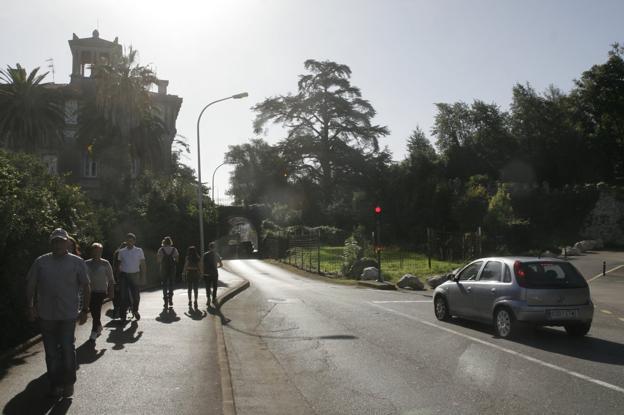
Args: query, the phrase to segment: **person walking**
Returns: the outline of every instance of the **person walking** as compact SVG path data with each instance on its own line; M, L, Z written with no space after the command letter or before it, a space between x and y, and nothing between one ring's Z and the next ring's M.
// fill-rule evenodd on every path
M119 259L118 254L120 250L126 247L126 243L125 241L120 244L117 250L113 253L112 263L113 273L115 283L114 288L113 307L113 318L120 318L122 313L122 308L121 299L122 301L121 289L119 263L120 263ZM125 309L124 312L128 312Z
M68 252L70 242L68 233L63 229L57 228L50 235L51 252L42 255L35 260L27 275L27 293L28 319L33 322L38 319L42 336L48 377L50 382L50 393L55 397L68 397L73 396L77 365L75 347L75 329L76 321L83 325L87 320L90 303L90 286L86 267L82 258ZM83 308L79 311L79 290L84 294Z
M173 245L171 237L167 236L161 241L161 246L157 252L157 261L159 265L163 295L164 306L165 310L169 306L173 307L173 295L174 285L177 268L177 264L179 257L179 252Z
M130 296L132 301L132 314L136 321L140 320L139 307L140 297L139 288L140 282L145 281L146 271L146 264L143 250L135 245L136 241L136 236L132 233L128 233L126 239L126 247L119 250L118 254L119 264L122 302L121 319L124 323L126 319L126 311L130 305Z
M211 299L212 297L212 302L216 307L216 301L218 281L218 268L223 266L221 258L216 251L216 246L215 242L210 242L208 246L208 251L203 256L201 266L202 264L202 272L206 284L207 306L210 306Z
M195 246L189 246L186 257L183 270L183 274L186 280L188 289L188 302L189 310L192 306L192 293L194 293L194 308L197 309L198 305L197 301L198 297L198 293L200 270L200 257L196 250Z
M113 271L111 265L107 260L102 258L103 247L101 243L96 242L91 245L91 254L92 258L86 261L87 271L91 285L91 298L90 305L92 320L92 331L89 340L94 341L100 335L103 329L101 322L101 310L104 299L109 298L114 299L114 284Z

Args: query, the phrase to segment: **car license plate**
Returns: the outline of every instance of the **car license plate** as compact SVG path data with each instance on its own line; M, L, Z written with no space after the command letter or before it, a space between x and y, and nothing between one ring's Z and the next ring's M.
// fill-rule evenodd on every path
M548 315L550 319L554 320L555 319L573 319L578 318L578 310L574 309L575 310L550 310Z

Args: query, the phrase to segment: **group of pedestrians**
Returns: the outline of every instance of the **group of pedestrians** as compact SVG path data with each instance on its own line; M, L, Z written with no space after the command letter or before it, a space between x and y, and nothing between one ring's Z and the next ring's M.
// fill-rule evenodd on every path
M78 243L63 229L57 228L50 235L49 239L51 252L42 255L35 260L27 275L27 297L28 317L30 321L38 321L43 340L46 364L50 386L50 394L55 397L69 397L73 395L76 376L75 325L86 323L89 312L92 317L92 328L89 340L94 343L104 330L101 320L102 304L107 297L113 300L114 316L126 323L128 309L136 321L140 320L139 308L140 298L139 287L145 283L147 270L144 251L136 245L136 236L128 232L125 242L113 253L113 264L102 257L104 245L95 241L90 247L90 260L81 259ZM212 241L207 252L201 257L194 245L188 248L182 274L188 285L189 308L197 307L198 287L200 275L204 276L209 307L211 301L216 304L218 277L218 268L222 266L221 259L215 250L215 245ZM180 255L171 238L167 236L163 240L157 254L157 258L162 284L164 308L172 307L175 276Z

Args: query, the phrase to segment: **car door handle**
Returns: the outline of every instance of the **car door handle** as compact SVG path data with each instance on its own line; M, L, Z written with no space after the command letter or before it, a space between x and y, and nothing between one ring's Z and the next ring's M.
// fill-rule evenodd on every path
M469 292L471 291L471 287L469 286L465 289Z
M491 293L495 294L496 293L496 289L495 288L491 288L490 292L491 290Z

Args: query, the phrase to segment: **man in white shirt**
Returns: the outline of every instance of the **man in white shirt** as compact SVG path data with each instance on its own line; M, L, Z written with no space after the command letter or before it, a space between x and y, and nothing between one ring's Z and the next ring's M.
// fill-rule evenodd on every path
M128 233L126 239L126 247L119 250L118 254L122 300L121 302L122 306L121 319L124 323L127 316L125 312L130 305L128 296L129 292L132 300L132 314L137 321L140 320L139 307L140 296L139 291L139 286L141 281L145 281L146 271L146 264L143 250L139 247L135 246L136 240L136 236L132 233Z

